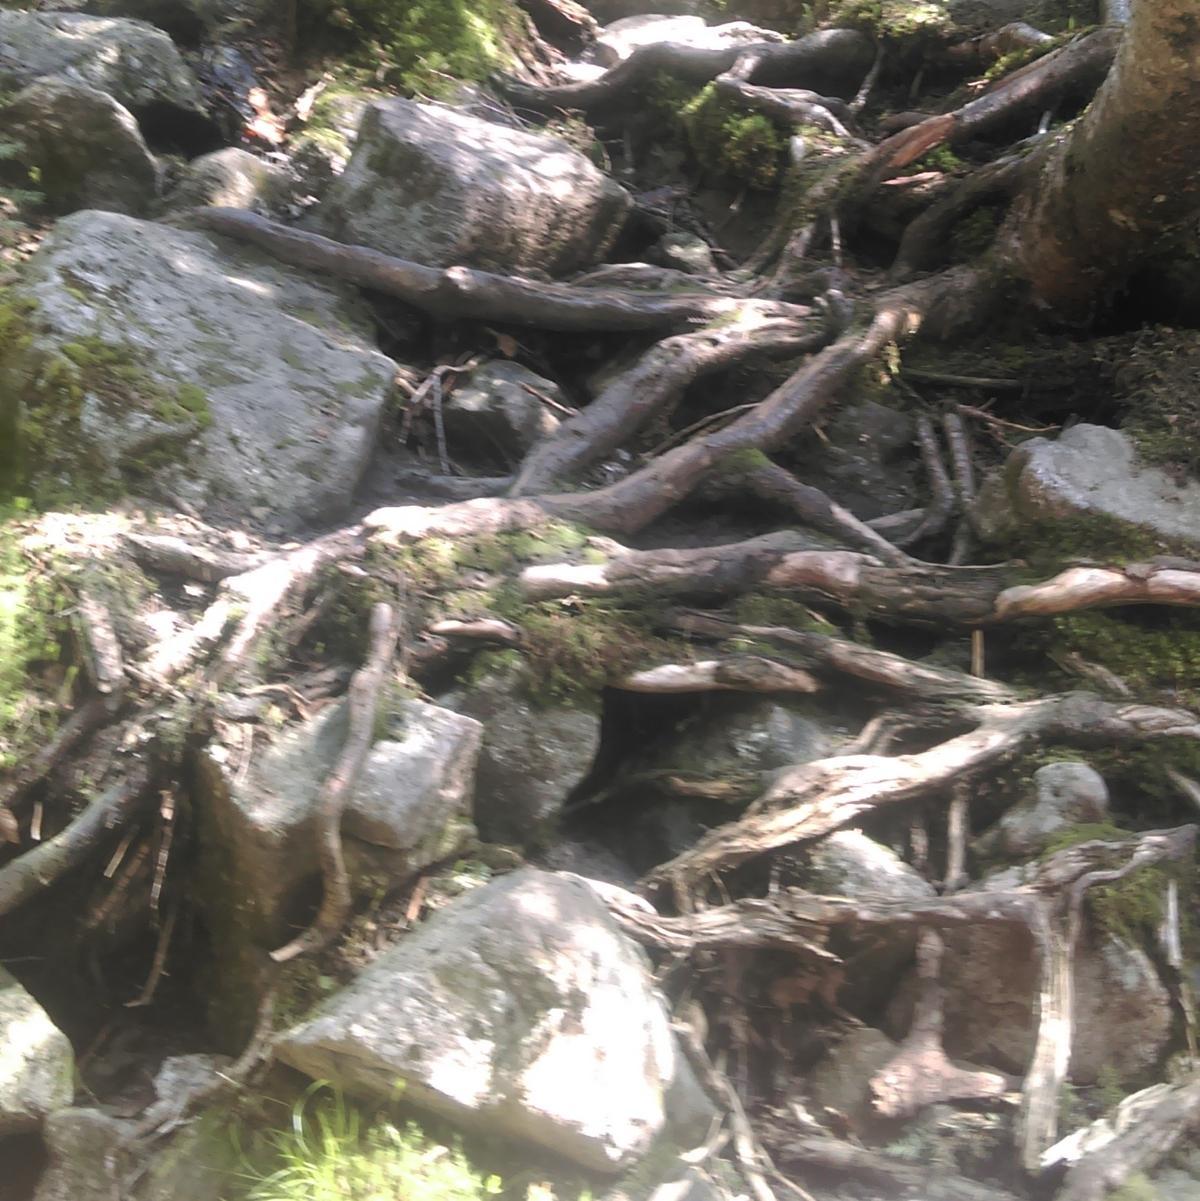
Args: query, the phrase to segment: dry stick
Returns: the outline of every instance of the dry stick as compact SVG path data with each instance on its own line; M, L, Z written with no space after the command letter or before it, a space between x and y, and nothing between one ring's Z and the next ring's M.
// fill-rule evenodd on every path
M910 1031L896 1055L871 1078L870 1087L875 1111L887 1118L910 1117L928 1105L953 1100L993 1098L1008 1092L1011 1086L1007 1078L994 1072L965 1070L955 1067L946 1056L942 1043L944 1018L943 995L940 978L944 949L943 940L936 931L926 928L919 932L916 952L919 987Z
M943 426L950 455L958 504L964 515L957 528L949 561L953 565L959 565L966 561L970 550L970 536L977 490L969 434L961 415L956 412L946 412L943 416Z
M609 289L540 282L459 267L433 268L288 227L242 210L215 207L187 212L187 223L252 244L288 264L316 270L400 299L436 317L451 320L476 319L555 330L610 331L662 330L714 319L737 311L743 300L702 291L689 295L658 295L627 289ZM781 302L761 302L763 313L780 318L803 317L808 310Z
M727 1076L716 1069L695 1030L689 1025L673 1024L673 1028L702 1085L716 1104L728 1114L733 1135L733 1149L746 1180L757 1201L777 1201L766 1180L766 1175L775 1171L774 1166L756 1138L740 1098Z
M665 339L646 351L635 365L615 378L591 404L565 422L555 433L532 448L519 469L510 494L514 496L543 494L559 481L574 477L584 468L616 449L656 414L671 408L694 381L708 374L734 366L754 354L785 355L814 350L828 340L825 322L812 317L812 310L801 310L809 321L761 320L759 302L741 301L736 321Z
M123 780L109 788L95 800L60 833L0 868L0 917L5 916L88 858L106 835L128 822L140 809L145 799L149 770L139 762L131 767Z
M352 896L345 862L340 828L343 812L353 793L371 745L380 693L385 685L398 633L398 618L392 605L376 603L370 617L370 644L365 664L352 678L348 691L349 729L341 754L323 785L316 804L318 831L317 835L324 890L321 908L309 929L270 955L279 964L323 947L338 935L351 909Z
M959 785L954 790L947 814L947 862L943 890L950 892L957 890L966 880L965 862L969 804L969 794L965 786Z

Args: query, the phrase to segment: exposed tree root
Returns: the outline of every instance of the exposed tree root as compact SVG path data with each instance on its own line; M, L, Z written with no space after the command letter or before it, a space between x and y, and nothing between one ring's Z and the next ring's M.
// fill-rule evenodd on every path
M677 328L744 311L747 301L700 290L691 295L663 294L539 282L460 267L440 269L398 259L364 247L348 245L274 222L243 210L212 207L186 212L187 224L252 244L286 263L314 270L398 298L436 317L452 320L474 319L564 331L633 331ZM805 319L809 310L781 302L758 301L755 306L763 319Z
M628 103L635 91L663 72L700 86L728 72L767 84L786 84L852 96L874 60L874 49L865 35L853 30L837 29L816 32L792 42L767 42L711 48L696 47L680 43L655 43L637 48L630 56L596 80L536 88L506 80L502 90L515 105L546 112L561 109L593 109L608 105Z
M349 722L345 744L333 769L322 786L316 803L319 853L323 883L323 901L310 929L271 953L271 958L280 964L323 947L339 934L349 915L352 903L351 885L345 864L340 827L343 813L351 798L374 737L375 719L398 634L398 618L393 606L378 603L373 609L370 622L370 645L366 662L350 681L347 698Z
M768 852L816 839L874 810L947 788L969 774L1008 758L1043 740L1127 744L1173 738L1200 741L1200 717L1187 711L1108 702L1088 693L1071 693L1008 705L979 705L976 728L923 752L898 756L852 755L827 758L783 771L742 819L709 832L688 850L654 870L645 878L648 885L672 884L676 889L691 887L713 872L724 870Z
M724 320L712 327L666 339L648 350L633 367L619 375L596 399L528 453L511 488L511 495L539 495L616 449L651 418L675 405L687 387L706 374L730 368L754 354L787 356L817 349L827 339L823 322L764 320L758 302L746 302L731 312L732 321Z

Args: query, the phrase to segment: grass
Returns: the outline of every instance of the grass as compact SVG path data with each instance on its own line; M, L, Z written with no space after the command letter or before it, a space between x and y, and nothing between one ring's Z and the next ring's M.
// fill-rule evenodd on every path
M306 1091L293 1106L289 1127L268 1136L268 1158L278 1165L266 1175L248 1169L246 1201L479 1201L501 1192L500 1178L476 1171L459 1148L432 1141L415 1123L396 1124L385 1118L366 1119L338 1090L320 1082Z

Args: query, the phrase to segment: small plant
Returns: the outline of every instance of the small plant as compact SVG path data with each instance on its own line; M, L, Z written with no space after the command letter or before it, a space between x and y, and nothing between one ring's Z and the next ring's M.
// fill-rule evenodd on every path
M448 1147L429 1138L414 1122L399 1126L386 1119L367 1121L339 1090L320 1082L309 1089L293 1106L290 1127L273 1135L268 1143L279 1168L264 1176L248 1173L252 1181L246 1201L376 1201L383 1198L401 1198L405 1201L477 1201L500 1193L500 1178L476 1171L458 1147Z

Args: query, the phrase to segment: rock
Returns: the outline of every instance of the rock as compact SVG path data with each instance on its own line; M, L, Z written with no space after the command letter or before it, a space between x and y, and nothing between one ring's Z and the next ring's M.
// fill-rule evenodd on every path
M204 109L195 79L167 34L143 22L70 13L40 13L0 10L0 92L13 91L40 80L54 78L85 85L107 93L141 120L152 116L158 129L170 123L185 141L212 140L216 131Z
M711 247L699 236L685 232L677 232L664 235L657 244L657 257L665 266L693 275L715 275L718 271Z
M920 503L914 452L916 428L912 415L870 399L843 405L824 429L825 439L810 435L797 440L794 470L808 483L838 498L839 503L864 520L901 512Z
M37 171L36 188L54 213L68 213L84 207L137 215L144 213L157 193L159 171L154 157L147 147L133 114L110 95L89 86L49 77L21 90L4 106L5 138L19 145L14 158L24 169Z
M945 993L945 1047L949 1055L1019 1075L1027 1070L1036 1039L1041 978L1038 955L1027 930L978 925L972 929L947 931L942 977ZM1146 953L1107 934L1082 939L1076 953L1075 992L1075 1021L1069 1077L1076 1084L1093 1084L1104 1070L1114 1070L1121 1080L1129 1080L1155 1064L1167 1045L1171 1024L1171 1000ZM912 989L901 988L889 1009L885 1028L898 1035L907 1030L911 1013Z
M643 46L669 42L682 44L701 49L712 49L766 42L781 42L785 39L776 31L759 28L746 21L736 21L710 27L702 17L685 15L641 14L618 19L601 30L590 56L603 67L611 67L627 58L637 49Z
M502 272L543 271L558 275L596 263L613 244L632 206L628 194L566 143L545 135L509 129L441 107L388 98L368 105L350 163L331 188L319 216L326 232L340 239L432 266L462 265Z
M369 322L351 291L208 235L87 210L60 220L8 294L9 301L33 307L26 317L32 340L0 346L0 432L14 421L13 404L23 404L30 472L44 493L67 488L74 498L153 488L170 501L180 497L215 520L241 523L258 515L290 528L334 519L346 510L371 455L381 414L392 392L396 364L375 350Z
M984 483L974 509L981 535L1000 543L1049 523L1069 523L1069 530L1085 549L1089 543L1102 548L1121 540L1129 547L1144 544L1146 556L1164 549L1196 545L1200 526L1200 483L1189 482L1181 486L1165 470L1139 463L1132 439L1122 431L1081 423L1063 432L1057 439L1035 438L1021 444Z
M1109 800L1107 787L1102 776L1084 762L1061 762L1044 765L1034 774L1035 796L1013 807L996 824L976 841L975 850L984 855L1000 854L1011 857L1027 857L1044 849L1054 834L1071 825L1102 822L1108 819Z
M597 1171L615 1172L633 1163L670 1124L682 1138L702 1136L712 1111L674 1039L663 1000L654 987L643 952L624 936L584 882L527 868L468 893L383 954L313 1019L286 1033L276 1046L279 1058L307 1074L366 1097L390 1100L402 1082L405 1100L488 1135L531 1141Z
M871 839L858 830L840 830L821 840L809 854L803 884L810 891L827 895L849 897L867 897L881 901L897 901L928 900L936 895L936 889L914 869L889 848Z
M532 393L537 392L565 407L568 402L557 385L515 362L496 360L477 368L450 395L443 406L446 433L468 452L493 458L497 451L509 462L522 456L537 442L555 432L561 424L560 412L553 409Z
M124 1195L125 1180L130 1164L124 1141L130 1134L133 1123L122 1121L94 1108L58 1108L45 1122L44 1135L49 1154L49 1164L34 1195L34 1201L108 1201Z
M522 664L498 661L469 688L456 690L441 698L442 703L483 723L483 743L478 766L474 818L482 839L530 848L548 840L568 796L587 774L600 744L600 720L597 714L563 704L535 705L528 699L528 680Z
M235 147L229 147L193 159L186 167L164 202L164 210L171 211L207 206L234 207L266 212L285 197L290 185L287 173L279 167L245 150Z
M284 943L307 918L306 905L319 876L314 824L316 797L345 740L347 713L343 702L287 732L258 762L243 783L232 782L212 751L201 763L203 858L201 907L214 934L212 1018L219 1030L243 1030L253 1019L264 952ZM343 844L352 885L358 894L396 887L425 867L450 857L475 835L470 818L474 767L482 729L476 721L420 701L403 701L390 718L387 736L374 743L343 819Z
M10 975L0 966L0 1136L38 1128L46 1115L71 1103L74 1089L74 1060L70 1041L54 1024L40 1004Z
M817 1064L808 1077L808 1091L819 1117L823 1108L845 1117L852 1129L862 1132L878 1128L881 1122L872 1105L871 1078L896 1056L899 1046L877 1029L865 1026L854 1028Z

